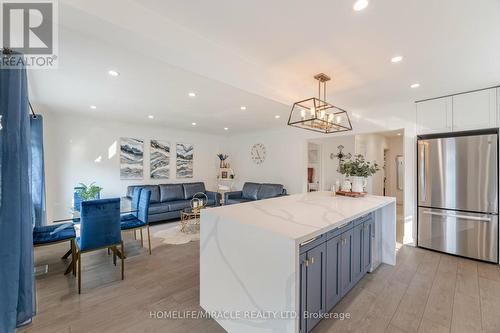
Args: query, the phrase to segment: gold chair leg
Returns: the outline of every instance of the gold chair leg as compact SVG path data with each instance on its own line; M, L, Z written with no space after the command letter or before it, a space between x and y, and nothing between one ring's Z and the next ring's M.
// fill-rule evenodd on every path
M77 255L78 267L78 293L81 294L81 254L79 250Z
M116 246L113 246L112 250L113 254L113 263L116 267L116 256L117 258L116 251Z
M121 256L121 266L122 280L124 280L124 256ZM122 240L121 242L121 251L123 255L124 252L124 245Z
M143 241L143 230L141 227L140 232L141 247L143 247L144 246Z
M76 276L76 258L77 260L76 251L76 241L74 238L71 240L72 260L72 270L73 276Z
M149 248L149 252L150 256L152 254L151 247L151 239L150 232L149 223L147 226L148 242Z

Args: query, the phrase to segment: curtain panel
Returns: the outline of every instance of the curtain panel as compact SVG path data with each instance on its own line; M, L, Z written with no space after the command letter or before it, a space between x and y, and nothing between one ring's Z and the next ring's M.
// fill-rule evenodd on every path
M33 208L31 192L31 156L30 123L28 111L27 80L25 69L4 69L0 63L0 113L1 119L0 142L0 279L0 332L10 333L15 331L16 326L30 321L34 313L34 285L33 262Z

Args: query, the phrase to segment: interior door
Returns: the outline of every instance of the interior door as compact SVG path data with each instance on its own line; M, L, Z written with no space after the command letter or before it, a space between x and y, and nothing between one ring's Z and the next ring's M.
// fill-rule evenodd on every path
M498 213L498 195L497 190L498 186L497 169L497 134L492 134L426 139L419 139L418 144L418 200L419 206L474 212Z
M426 208L421 207L418 212L419 216L418 229L418 246L449 253L497 263L498 261L498 216L491 214L482 214Z

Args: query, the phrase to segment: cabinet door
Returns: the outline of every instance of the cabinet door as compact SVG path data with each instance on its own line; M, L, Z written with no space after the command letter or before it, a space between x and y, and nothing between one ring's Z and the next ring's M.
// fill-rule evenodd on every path
M417 134L425 134L445 132L452 132L452 108L451 106L452 102L451 97L446 97L420 102L416 104Z
M468 93L453 96L453 131L480 129L497 127L497 102L496 89L494 88Z
M337 303L341 299L340 282L341 239L342 235L339 235L327 241L326 246L326 307L327 311L331 310Z
M326 252L326 242L312 249L307 252L307 257L306 264L307 262L306 285L306 311L309 313L318 313L318 314L326 312L325 299L325 284ZM308 332L322 319L319 318L313 318L316 316L310 316L306 320L306 328Z
M364 270L362 255L363 255L363 227L364 223L362 223L353 228L352 233L352 247L351 260L352 278L354 284L361 279L365 273Z
M351 257L352 249L352 229L341 234L341 243L340 252L341 250L340 259L340 289L342 297L349 291L353 284L352 275L351 263L352 263Z
M362 254L363 262L363 269L364 273L368 272L370 269L372 262L372 235L374 235L374 223L373 219L371 219L363 224L363 256Z
M300 310L299 327L299 332L302 333L308 332L306 330L306 325L304 317L304 314L306 310L306 290L307 292L306 283L307 279L306 278L306 268L307 270L306 261L307 255L305 253L300 255L299 259L300 265L300 286L299 290L300 290L299 300L300 304L299 306Z

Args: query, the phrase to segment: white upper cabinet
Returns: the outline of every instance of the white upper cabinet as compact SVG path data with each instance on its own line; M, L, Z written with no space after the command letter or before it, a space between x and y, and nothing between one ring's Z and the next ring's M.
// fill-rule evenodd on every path
M416 103L416 108L417 134L427 134L444 132L448 132L452 131L452 97L445 97Z
M452 107L453 113L453 131L457 131L479 129L498 127L497 112L497 89L495 88L468 93L453 96L453 103Z

